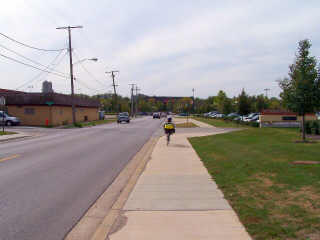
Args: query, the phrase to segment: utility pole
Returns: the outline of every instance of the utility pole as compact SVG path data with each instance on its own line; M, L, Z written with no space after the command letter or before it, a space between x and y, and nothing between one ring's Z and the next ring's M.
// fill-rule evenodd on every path
M113 71L107 72L105 73L110 74L111 72L112 81L113 81L112 85L114 90L114 100L117 114L119 110L117 98L116 87L119 85L115 85L115 74L113 73L119 73L119 71L115 70L111 70Z
M264 91L266 92L266 96L268 99L268 91L270 91L270 89L269 88L265 88Z
M194 88L192 89L193 95L193 104L192 105L193 113L195 113L195 89Z
M128 84L131 85L131 117L133 117L134 113L133 115L134 107L134 95L133 97L134 93L134 85L136 84Z
M138 88L136 84L135 92L136 90L136 99L135 114L136 117L138 110L138 91L142 90Z
M68 31L69 46L68 47L69 54L70 70L71 88L71 96L72 112L72 116L73 124L77 123L76 122L75 106L74 95L74 83L73 70L72 53L71 35L71 29L78 28L82 28L82 26L69 26L65 27L59 27L55 29L67 29Z

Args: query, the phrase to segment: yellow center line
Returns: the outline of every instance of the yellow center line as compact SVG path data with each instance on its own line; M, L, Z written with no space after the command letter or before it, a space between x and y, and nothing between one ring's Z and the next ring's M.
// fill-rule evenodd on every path
M16 158L20 156L19 154L15 154L17 155L13 155L5 158L1 158L0 161L1 162L2 162Z

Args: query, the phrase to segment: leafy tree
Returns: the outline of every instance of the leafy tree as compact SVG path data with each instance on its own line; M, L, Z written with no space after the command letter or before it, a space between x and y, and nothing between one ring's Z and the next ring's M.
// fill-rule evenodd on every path
M231 100L230 102L225 92L221 90L218 93L218 94L215 99L215 101L217 108L220 113L224 113L225 114L229 113L231 105Z
M267 100L263 94L259 95L256 98L255 106L255 110L256 112L260 112L268 107Z
M302 130L302 138L304 142L306 140L304 122L305 124L305 114L308 113L314 112L317 107L319 107L320 93L320 89L319 78L317 70L317 62L315 57L310 56L310 49L311 45L310 41L306 39L299 42L298 51L295 60L293 64L289 66L289 78L285 78L278 83L283 91L281 95L285 105L288 109L297 113L302 117L302 122L301 126Z
M242 91L238 98L238 113L241 115L247 115L250 111L250 105L249 98L244 89L242 89Z

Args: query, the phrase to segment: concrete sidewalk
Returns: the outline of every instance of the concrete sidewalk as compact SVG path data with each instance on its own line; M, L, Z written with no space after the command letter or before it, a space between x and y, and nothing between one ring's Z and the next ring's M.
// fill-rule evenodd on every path
M4 142L12 140L21 139L21 138L32 137L30 136L32 135L21 132L17 132L19 133L5 135L1 135L0 138L0 142Z
M247 239L251 239L239 220L236 214L224 198L222 193L210 176L186 137L217 134L222 132L220 129L192 120L191 121L201 127L179 132L173 136L169 146L166 145L166 137L161 137L155 147L150 160L125 205L122 212L113 227L113 233L108 236L110 240L183 240L194 240L233 239L238 240Z

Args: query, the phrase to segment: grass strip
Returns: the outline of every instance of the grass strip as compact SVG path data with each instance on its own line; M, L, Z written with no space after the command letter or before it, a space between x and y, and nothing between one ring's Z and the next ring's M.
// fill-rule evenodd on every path
M199 127L197 125L191 122L187 122L183 123L179 123L175 124L177 128L190 128Z
M320 239L320 165L301 165L291 164L295 161L319 161L320 151L320 143L295 143L300 137L300 132L296 129L256 128L249 128L244 130L225 134L202 137L196 137L189 140L213 178L224 193L225 197L229 202L252 237L259 240L270 239Z
M3 135L8 135L17 134L14 132L10 132L4 131L6 132L0 131L0 136Z
M216 127L229 128L235 128L248 127L250 126L245 126L229 121L221 120L219 119L207 118L193 117L193 119L209 124Z

